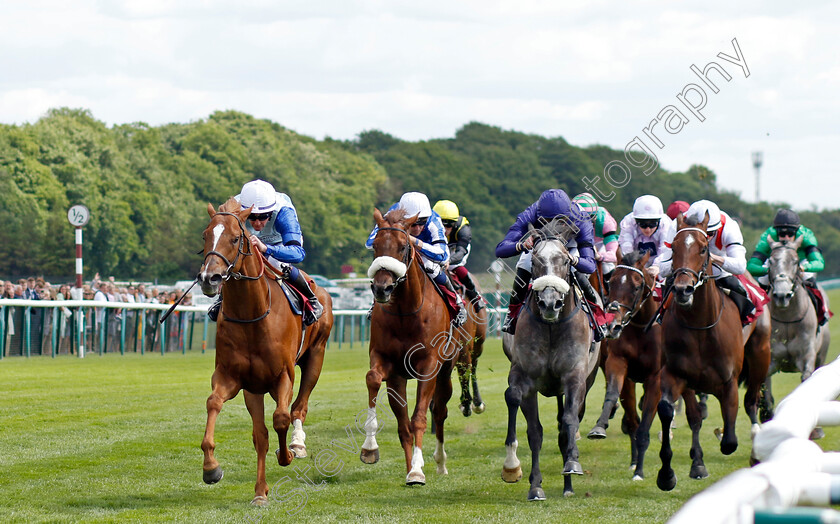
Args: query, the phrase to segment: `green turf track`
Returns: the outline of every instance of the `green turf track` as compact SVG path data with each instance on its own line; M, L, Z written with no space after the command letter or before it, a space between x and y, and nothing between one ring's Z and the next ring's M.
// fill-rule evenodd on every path
M574 479L575 497L562 497L562 461L557 445L555 400L541 399L544 440L541 462L547 501L526 503L530 462L523 416L519 415L519 455L526 478L517 484L505 484L500 478L507 416L503 398L508 367L499 340L490 341L478 369L487 412L464 419L453 399L446 427L449 476L437 476L433 458L434 436L428 434L424 447L426 487L406 487L404 463L393 420L385 418L379 438L381 461L374 465L361 464L358 455L330 442L348 443L345 429L366 406L364 376L368 368L367 347L329 350L321 379L313 394L306 430L310 458L297 460L288 468L280 468L273 457L277 435L272 431L267 473L271 486L287 475L292 479L274 493L286 503L273 500L267 508L250 507L256 468L249 417L240 396L226 404L216 427L217 456L226 474L220 483L209 487L201 481L202 440L214 353L116 356L7 358L0 362L0 522L337 522L342 521L548 522L663 522L694 494L748 463L750 450L749 429L743 409L739 411L737 430L740 446L732 456L722 457L712 429L721 422L717 401L710 399L710 415L701 432L709 478L699 481L688 479L690 435L683 416L676 418L674 466L679 481L674 492L659 492L654 483L659 464L656 420L646 463L647 478L642 482L630 481L628 438L620 433L617 414L605 441L580 440L580 461L586 473ZM329 448L335 450L340 470L335 476L311 475L321 490L306 489L306 501L302 497L304 483L295 478L295 470L314 465L313 456ZM595 422L603 400L603 379L600 375L588 398L588 409L580 430L585 434ZM799 375L786 374L775 378L777 400L797 385ZM819 442L827 450L838 450L840 430L826 427L827 438ZM832 294L834 304L840 304L840 291ZM359 446L364 437L355 433Z

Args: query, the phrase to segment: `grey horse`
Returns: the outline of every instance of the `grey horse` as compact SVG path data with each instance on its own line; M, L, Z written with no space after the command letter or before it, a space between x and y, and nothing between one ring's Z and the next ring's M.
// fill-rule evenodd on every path
M771 252L768 261L770 292L772 300L769 306L771 315L771 363L765 383L764 399L760 411L761 422L771 419L774 413L774 400L771 388L771 376L776 372L800 372L802 381L806 380L825 360L830 341L830 333L827 325L817 328L817 312L802 282L803 279L797 252L803 237L788 243L774 242L770 244ZM818 427L812 437L822 436Z
M597 375L600 343L592 344L592 331L578 295L572 285L570 255L564 244L566 235L554 236L537 231L537 239L532 252L532 266L533 286L519 319L515 335L506 334L503 340L503 349L511 362L505 399L508 407L508 430L506 440L506 456L502 473L503 481L516 482L523 476L517 455L516 418L520 407L527 421L527 433L532 462L528 500L545 500L539 463L539 458L543 437L543 430L539 418L537 393L550 397L557 397L559 437L558 441L564 462L564 496L573 495L571 476L583 474L576 442L580 420L584 414L585 398Z

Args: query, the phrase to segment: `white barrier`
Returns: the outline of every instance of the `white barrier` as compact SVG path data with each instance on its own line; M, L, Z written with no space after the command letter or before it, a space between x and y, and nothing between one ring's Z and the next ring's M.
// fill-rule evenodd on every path
M794 513L798 522L840 522L840 513L829 510L787 510L796 506L824 506L840 503L840 452L823 452L817 444L808 439L815 426L840 426L840 403L836 400L840 392L840 358L819 369L780 403L772 420L764 424L753 441L753 455L761 462L754 467L737 471L690 499L668 522L675 524L702 523L750 524L761 521L772 522L776 517L790 523Z

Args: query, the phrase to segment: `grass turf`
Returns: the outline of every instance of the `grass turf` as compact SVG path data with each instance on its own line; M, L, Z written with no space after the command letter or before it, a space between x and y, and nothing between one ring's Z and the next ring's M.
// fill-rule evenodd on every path
M497 340L489 341L479 365L479 382L488 411L464 419L453 398L446 430L449 476L435 474L433 434L424 439L426 487L406 487L403 455L392 416L380 419L380 462L372 466L361 463L355 449L364 439L354 428L367 406L364 376L368 368L367 346L330 350L312 400L306 427L309 456L281 469L274 458L277 435L271 430L267 474L270 486L279 483L267 508L250 507L257 468L251 438L251 422L240 395L226 403L216 426L217 457L225 471L224 479L212 487L201 482L202 440L214 353L89 356L85 358L6 358L0 364L3 391L0 402L0 522L163 522L392 521L570 521L591 522L601 518L624 522L663 522L694 494L747 464L750 451L749 426L742 408L738 414L739 449L725 458L711 430L721 424L718 403L711 397L701 440L710 477L700 481L688 479L690 434L683 415L676 418L674 468L679 481L674 492L660 492L654 484L659 465L658 420L654 422L644 482L632 482L629 467L629 439L619 432L621 409L610 424L607 440L578 442L585 475L574 478L575 497L563 498L562 458L557 447L556 400L540 399L544 439L541 460L546 502L526 503L530 465L524 418L520 413L518 427L519 455L526 478L514 485L500 480L507 415L503 397L509 365ZM590 394L581 431L585 436L599 414L605 387L600 374ZM773 378L777 401L798 384L799 375L785 374ZM826 427L827 437L819 443L826 450L838 449L840 431ZM297 478L306 468L317 489ZM314 456L319 456L322 471L336 473L328 477L316 471ZM266 401L269 422L273 403ZM455 384L453 397L461 392Z

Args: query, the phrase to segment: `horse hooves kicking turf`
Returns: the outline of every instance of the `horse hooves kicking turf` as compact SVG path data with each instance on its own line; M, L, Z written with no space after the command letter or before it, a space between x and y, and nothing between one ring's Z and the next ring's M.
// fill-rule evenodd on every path
M371 450L362 449L360 454L360 458L363 463L369 464L373 464L378 462L380 457L379 454L379 449Z
M265 496L255 496L253 500L251 502L252 505L256 506L260 506L260 507L268 505L269 502L267 497Z
M502 480L508 483L514 483L520 481L523 475L520 465L515 468L509 469L503 467L502 474Z
M418 485L422 486L425 485L425 475L421 472L410 472L406 478L406 485L411 486Z
M531 489L528 494L528 501L542 501L546 500L545 494L542 488L537 487Z
M203 481L207 484L214 484L218 482L223 478L224 474L222 468L217 466L214 470L206 471L203 472Z
M607 436L605 429L599 426L595 426L589 433L587 436L588 439L605 439Z

